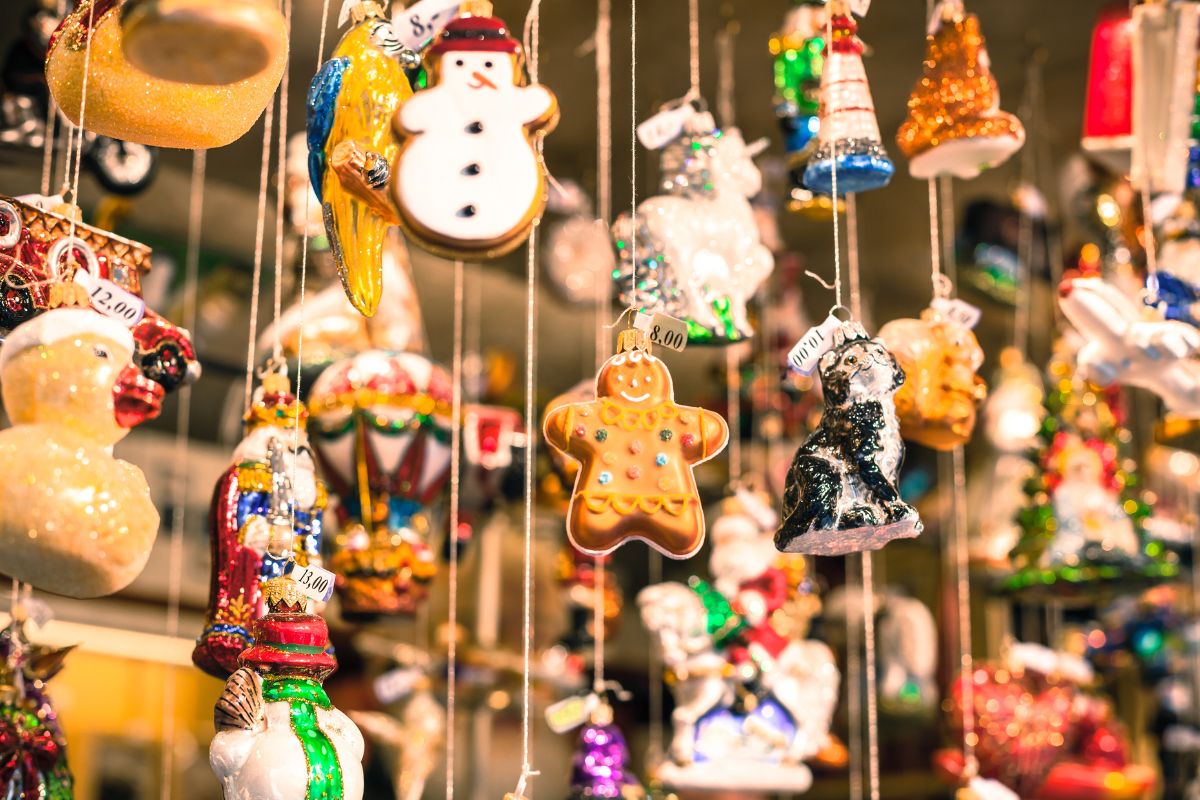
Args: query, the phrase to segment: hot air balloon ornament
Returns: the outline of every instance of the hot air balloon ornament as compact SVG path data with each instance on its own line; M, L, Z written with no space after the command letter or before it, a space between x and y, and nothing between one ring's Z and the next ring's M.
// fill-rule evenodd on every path
M882 144L873 102L862 59L864 46L857 34L857 24L843 0L830 0L832 39L827 45L820 92L821 101L818 144L806 167L803 178L804 185L810 190L828 195L832 194L835 169L839 195L859 192L884 187L894 174L894 167Z
M935 12L933 28L927 39L924 73L911 94L908 103L909 112L897 135L897 142L902 152L910 159L909 170L914 178L923 179L946 175L967 179L976 177L982 170L1000 165L1022 146L1025 136L1024 128L1016 117L1000 110L998 86L990 71L990 61L976 15L964 12L962 0L942 0Z
M382 191L389 181L391 166L400 149L391 129L391 121L399 106L413 94L404 69L419 64L419 56L400 42L380 3L348 0L343 9L343 16L348 15L353 25L312 80L307 101L307 128L310 179L322 211L331 248L343 286L353 306L365 316L374 316L382 295L384 241L388 228L399 222L394 209Z
M331 365L317 380L308 399L310 412L309 433L321 470L333 493L337 527L326 566L337 575L337 589L344 612L352 614L413 613L424 600L437 567L429 542L431 508L441 496L450 475L451 381L445 370L419 354L370 350Z

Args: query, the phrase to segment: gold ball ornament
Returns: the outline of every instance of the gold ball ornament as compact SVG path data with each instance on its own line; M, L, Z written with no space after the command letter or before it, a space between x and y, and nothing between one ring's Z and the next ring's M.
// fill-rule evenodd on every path
M133 66L157 78L179 82L218 86L234 84L268 72L287 49L288 39L285 19L275 3L268 0L128 0L121 13L124 55Z
M908 115L897 135L897 145L910 161L909 170L913 178L924 179L945 175L966 179L977 177L983 170L1001 164L1023 146L1025 134L1022 124L1015 116L1000 110L997 84L990 70L990 62L976 15L963 13L961 1L950 0L942 4L940 24L928 37L923 76L914 88L908 101Z
M46 80L56 103L73 123L80 124L98 134L153 146L187 149L209 149L227 145L244 135L259 117L279 83L287 62L286 38L267 68L250 78L222 86L162 79L137 69L125 56L121 18L124 3L119 0L85 0L66 18L52 37L46 61ZM86 103L83 95L86 71Z
M0 351L0 390L13 427L0 432L0 570L11 577L50 592L81 598L110 594L127 586L143 570L157 533L159 517L140 469L111 455L111 447L129 432L116 421L114 387L125 370L132 370L133 340L127 328L88 309L53 309L13 330Z

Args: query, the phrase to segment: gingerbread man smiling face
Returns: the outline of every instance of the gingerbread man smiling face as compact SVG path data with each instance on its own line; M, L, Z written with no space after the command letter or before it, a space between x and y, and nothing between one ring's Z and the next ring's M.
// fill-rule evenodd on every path
M568 512L567 533L575 547L591 555L607 555L629 539L641 539L672 558L688 558L703 544L705 525L692 468L716 455L726 446L729 433L724 419L705 409L677 405L674 401L671 376L664 363L652 355L641 332L624 331L619 340L618 352L605 363L597 377L597 400L563 405L548 412L543 426L547 441L557 450L581 464Z

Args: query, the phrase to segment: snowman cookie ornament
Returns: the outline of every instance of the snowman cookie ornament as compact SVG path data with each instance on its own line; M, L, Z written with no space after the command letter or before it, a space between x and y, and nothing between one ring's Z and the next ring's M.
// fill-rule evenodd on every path
M431 252L449 258L485 259L502 256L524 243L547 202L544 164L533 137L551 131L558 120L556 96L543 86L526 82L522 48L501 20L491 16L468 14L451 21L424 54L430 86L402 104L392 125L403 142L390 189L403 228L411 240Z
M620 332L617 351L602 367L597 375L596 400L563 405L547 413L543 432L551 447L581 464L568 511L567 532L572 545L591 556L607 555L629 539L640 539L671 558L682 559L692 556L704 543L705 521L692 468L722 452L729 438L728 426L718 413L675 404L671 376L664 363L652 354L646 333L634 328Z

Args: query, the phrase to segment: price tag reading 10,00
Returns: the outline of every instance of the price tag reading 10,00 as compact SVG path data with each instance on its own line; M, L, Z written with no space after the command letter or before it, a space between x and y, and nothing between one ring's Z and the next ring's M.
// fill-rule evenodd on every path
M335 577L333 573L318 567L296 565L290 574L291 578L296 581L305 595L315 600L328 601L332 595L335 584Z

